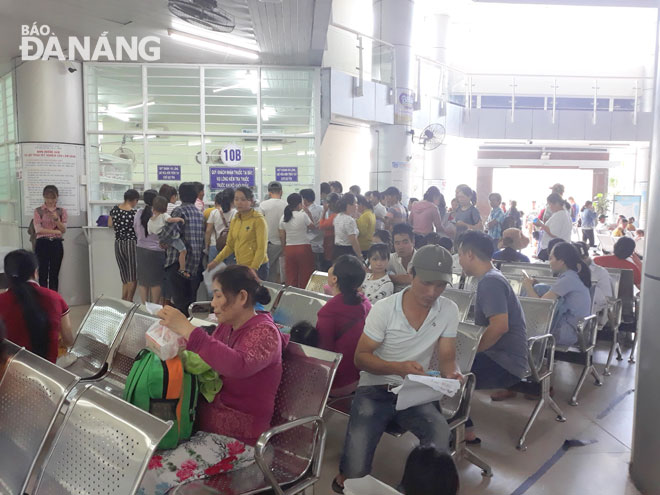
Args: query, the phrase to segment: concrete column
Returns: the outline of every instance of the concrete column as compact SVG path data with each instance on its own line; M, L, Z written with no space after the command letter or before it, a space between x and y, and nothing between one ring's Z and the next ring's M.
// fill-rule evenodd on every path
M648 198L650 174L651 170L650 165L650 148L645 146L639 148L637 151L635 163L635 173L634 194L641 196L642 200L641 205L640 218L638 224L641 228L645 228L647 223L648 209Z
M638 361L632 453L631 457L630 474L637 488L646 495L660 495L660 471L657 466L657 458L660 451L660 431L657 426L660 415L660 395L658 391L658 376L660 376L660 334L657 323L660 319L660 306L657 302L660 291L660 208L648 208L647 242L643 270L641 317L638 327ZM651 170L649 186L649 204L657 204L660 199L660 71L658 61L658 51L656 51L655 93L654 106L654 128L651 145ZM660 36L660 22L657 29Z
M476 188L477 198L477 207L482 216L487 217L490 213L491 209L488 197L493 190L493 167L477 167L477 174ZM453 196L453 190L452 193L452 198Z
M448 15L440 14L435 14L426 17L424 29L426 36L424 42L428 49L424 55L431 59L443 63L446 61L447 44L447 32L450 19ZM446 180L446 153L447 145L444 144L434 150L425 152L424 155L424 190L431 185L440 185L441 192L446 195L447 202L454 197L454 191L445 191L443 186ZM436 109L431 109L429 113L432 122L436 119L432 116L438 115ZM432 102L421 101L422 105L431 105ZM437 104L434 100L433 104Z
M592 197L594 197L600 193L606 195L608 190L609 173L609 169L593 169L592 190Z
M371 187L383 190L390 185L400 188L405 200L410 194L411 173L395 173L399 178L394 185L391 178L394 162L407 163L412 159L412 143L408 132L411 128L412 116L413 67L414 61L411 43L412 37L414 0L375 0L373 4L374 12L374 36L394 45L396 66L395 113L399 114L393 125L378 126L378 148L376 168L376 181L372 181ZM407 109L411 112L409 118L400 114Z
M56 60L23 62L16 70L16 87L18 143L53 143L77 145L85 145L84 127L82 64L76 62L66 63ZM59 291L70 306L90 303L89 282L89 254L87 242L82 227L87 224L87 212L82 210L79 216L69 215L66 232L64 236L64 256L60 274ZM27 229L32 216L22 212L20 226L23 246L31 250ZM21 203L25 200L21 182ZM86 192L81 189L80 193L83 199ZM81 170L79 175L84 175L87 171Z

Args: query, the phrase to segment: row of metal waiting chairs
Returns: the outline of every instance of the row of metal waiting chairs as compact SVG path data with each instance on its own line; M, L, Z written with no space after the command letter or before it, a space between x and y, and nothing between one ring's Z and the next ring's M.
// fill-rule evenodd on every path
M120 399L127 376L136 356L144 346L146 330L157 320L142 307L114 299L102 297L93 304L84 319L71 351L76 360L65 370L17 348L0 385L2 400L0 406L0 443L4 452L13 452L15 464L24 466L18 470L14 464L8 472L0 465L0 493L19 494L117 493L132 494L137 489L149 459L158 443L171 426ZM278 495L303 492L319 479L327 430L322 418L335 373L342 355L290 342L283 355L283 374L276 398L272 428L262 434L255 448L255 464L244 469L181 485L175 493L186 494L208 493L241 494L271 490ZM48 401L53 401L52 418L67 417L64 429L48 418L31 416L29 424L33 442L26 445L25 435L15 422L30 416L29 410L47 410ZM44 456L46 451L56 452L58 461L55 471L38 470L38 457ZM131 451L115 448L115 441L132 447L141 440L146 447ZM31 401L16 391L28 388L20 384L20 379L29 382ZM30 490L30 486L41 478L48 490ZM52 399L51 383L60 383L58 398ZM54 447L43 448L53 436L57 439ZM22 355L27 357L28 365L21 367ZM210 322L194 320L195 324L202 326ZM125 462L124 455L129 455L133 464ZM89 401L95 401L96 409L89 407ZM165 429L150 426L154 421ZM103 427L96 418L108 424ZM5 416L16 421L5 421Z

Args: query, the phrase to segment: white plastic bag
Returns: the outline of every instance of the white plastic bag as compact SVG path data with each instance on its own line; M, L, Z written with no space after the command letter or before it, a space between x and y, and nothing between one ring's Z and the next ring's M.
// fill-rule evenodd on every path
M216 273L225 269L227 265L223 261L216 266L216 267L209 271L205 270L202 275L203 275L203 280L206 287L210 295L214 294L213 293L213 285L212 287L213 278Z
M185 339L158 322L156 322L148 329L145 336L146 340L146 344L148 348L158 355L161 360L165 361L176 357L181 349L185 349L186 344Z

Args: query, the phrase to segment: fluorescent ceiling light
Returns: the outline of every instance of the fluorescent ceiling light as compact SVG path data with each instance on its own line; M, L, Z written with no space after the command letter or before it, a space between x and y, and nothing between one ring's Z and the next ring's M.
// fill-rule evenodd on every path
M273 145L263 148L267 151L281 151L283 150L283 146L281 145Z
M201 140L191 140L186 144L189 146L201 146ZM205 144L209 144L211 143L211 139L206 139L204 140Z
M139 108L143 106L143 102L138 104L122 108L124 109L122 110L130 110ZM151 106L155 104L155 102L154 101L150 101L148 102L147 102L146 106Z
M144 138L144 136L135 136L131 139L133 139L133 141L138 140L143 140ZM153 139L159 136L154 135L150 135L145 138L149 139Z
M191 34L169 29L168 33L171 38L203 49L247 58L255 60L259 58L259 54L257 52L231 45L227 43Z

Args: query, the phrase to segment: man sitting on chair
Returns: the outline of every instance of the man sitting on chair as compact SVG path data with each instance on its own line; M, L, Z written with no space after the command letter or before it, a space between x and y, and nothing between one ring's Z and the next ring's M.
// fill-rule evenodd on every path
M528 370L526 323L520 302L509 282L501 272L494 268L491 261L492 253L492 243L486 234L475 231L469 231L460 239L458 250L460 263L466 275L477 277L478 283L475 304L475 324L486 327L472 369L477 378L477 388L482 389L505 389L518 383ZM505 391L490 395L493 400L501 400L516 395L512 392Z
M390 390L401 384L407 374L425 375L428 370L433 351L437 348L440 371L444 377L462 379L456 361L455 341L458 324L458 308L454 302L440 296L452 279L452 255L445 249L436 245L427 245L417 251L411 262L412 283L410 287L376 303L367 317L363 334L358 343L354 358L357 367L362 372L353 402L339 473L333 481L332 488L336 493L343 493L343 483L348 478L359 478L370 474L373 457L379 441L389 424L394 423L418 437L421 445L433 445L442 452L448 449L450 430L436 402L412 407L398 412L395 408L398 396Z

